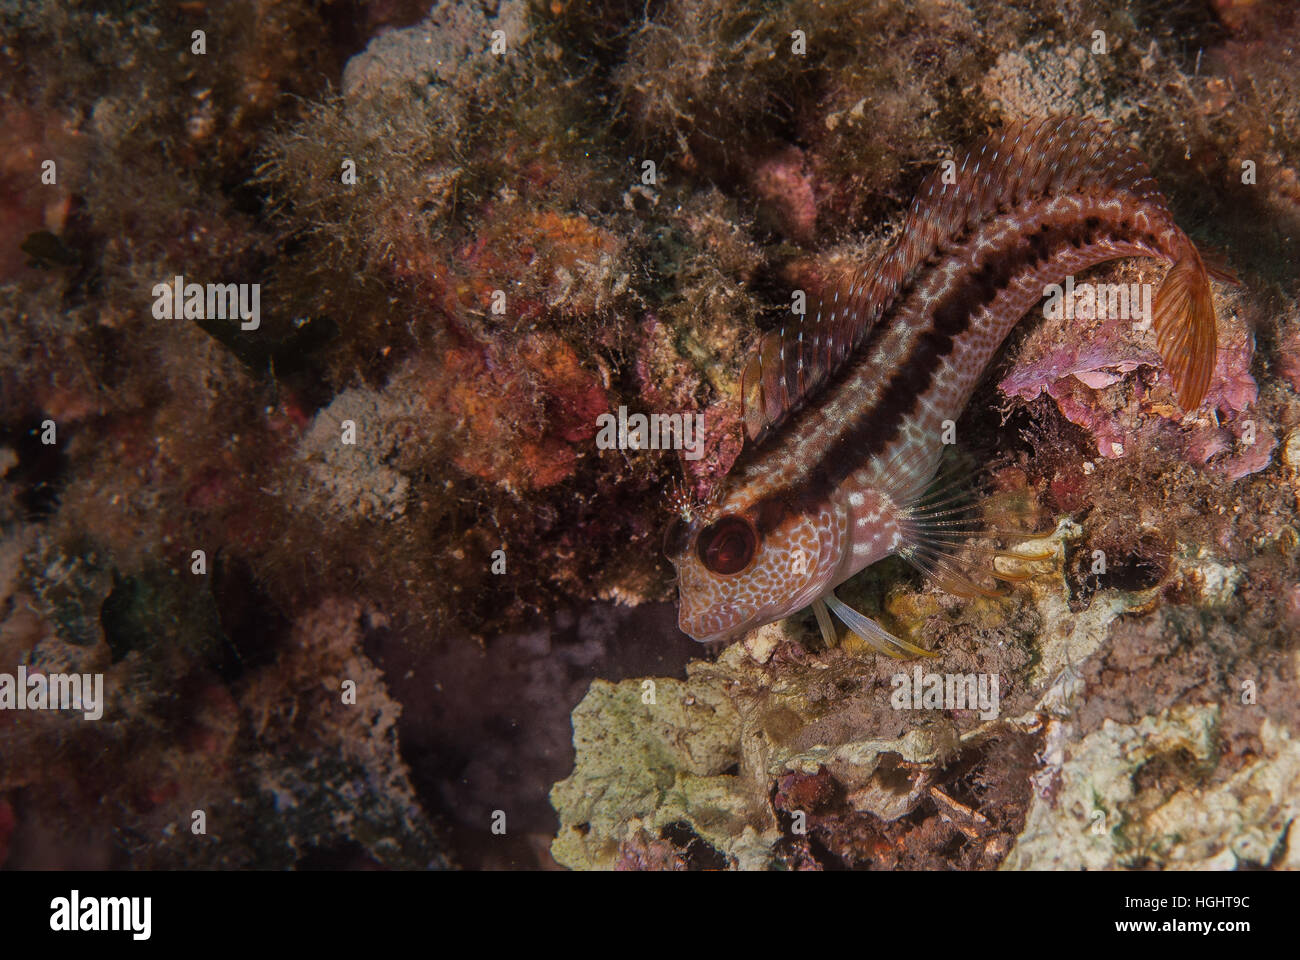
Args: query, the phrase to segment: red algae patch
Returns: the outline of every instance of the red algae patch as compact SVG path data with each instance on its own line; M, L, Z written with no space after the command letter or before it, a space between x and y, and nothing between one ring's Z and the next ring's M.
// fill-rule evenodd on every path
M573 347L552 335L536 334L525 338L509 353L488 347L479 349L457 347L450 350L425 393L428 403L442 405L455 420L459 438L454 462L467 473L509 490L522 491L544 489L572 476L579 458L593 451L597 417L608 410L608 400L597 375L583 368Z

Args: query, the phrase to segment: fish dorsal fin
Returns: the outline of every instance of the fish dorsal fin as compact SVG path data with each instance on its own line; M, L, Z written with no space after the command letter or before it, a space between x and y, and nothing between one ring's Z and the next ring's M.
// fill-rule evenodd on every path
M922 182L901 231L899 245L890 253L898 258L897 268L909 273L939 250L994 214L1046 196L1124 192L1138 200L1163 199L1146 163L1115 129L1103 121L1077 116L1053 116L1034 120L1011 122L968 152L942 164Z
M921 184L892 249L864 268L851 272L829 286L798 320L762 337L749 359L742 380L742 409L747 441L757 445L791 415L808 403L855 353L900 291L927 261L957 242L980 222L1004 210L1048 195L1122 190L1140 200L1161 197L1145 163L1106 123L1088 118L1065 116L1010 123L978 146L933 171Z
M743 415L747 440L755 444L818 393L824 384L853 354L880 313L881 302L865 279L865 271L843 276L829 284L819 295L810 298L806 312L779 330L769 331L760 339L745 368L742 381Z

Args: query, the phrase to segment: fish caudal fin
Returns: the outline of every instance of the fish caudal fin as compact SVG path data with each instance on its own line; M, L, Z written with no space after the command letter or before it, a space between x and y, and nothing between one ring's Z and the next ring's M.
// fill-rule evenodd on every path
M1210 283L1210 273L1196 251L1190 247L1169 271L1156 294L1153 307L1153 321L1159 352L1173 380L1180 404L1186 412L1199 407L1208 389L1215 365L1217 352L1216 320ZM1225 279L1233 276L1226 269L1215 266L1215 275Z

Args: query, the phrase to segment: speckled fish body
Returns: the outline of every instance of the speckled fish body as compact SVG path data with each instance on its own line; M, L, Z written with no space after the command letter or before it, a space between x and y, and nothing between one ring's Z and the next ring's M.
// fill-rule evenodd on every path
M684 509L667 540L667 553L678 569L681 629L701 641L727 638L813 604L825 632L830 621L822 604L888 654L922 653L837 601L831 590L855 573L891 554L901 554L942 581L962 582L940 528L942 513L925 507L924 496L942 458L944 421L956 421L1010 329L1043 297L1044 287L1106 260L1132 256L1158 257L1174 264L1157 294L1153 319L1160 352L1185 410L1198 406L1208 386L1216 354L1215 324L1208 272L1192 242L1175 223L1143 161L1106 126L1074 118L1054 118L1008 128L957 162L949 184L939 170L922 185L895 245L879 261L831 289L797 327L764 337L745 371L743 390L747 445L716 497L706 506Z

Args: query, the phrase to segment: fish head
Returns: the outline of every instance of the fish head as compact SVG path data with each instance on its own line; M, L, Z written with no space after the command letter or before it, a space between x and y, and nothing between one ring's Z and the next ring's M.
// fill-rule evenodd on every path
M841 510L833 504L822 504L806 510L777 498L758 500L735 494L705 508L680 510L665 534L665 553L676 569L679 589L679 627L700 643L732 639L759 626L794 614L834 586L847 524Z

